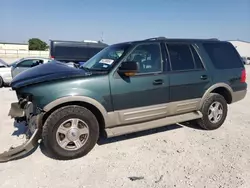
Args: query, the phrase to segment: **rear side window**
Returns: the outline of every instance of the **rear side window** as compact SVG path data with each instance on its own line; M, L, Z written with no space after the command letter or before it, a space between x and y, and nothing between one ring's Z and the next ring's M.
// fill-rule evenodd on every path
M193 56L196 66L196 69L204 69L203 63L202 62L199 56L193 46L191 44L190 48L191 46L191 49Z
M31 60L26 60L18 64L17 67L29 67L27 68L34 66L36 62L38 65L38 61L40 60L33 59L29 59ZM41 61L43 62L42 59Z
M235 48L229 43L225 43L219 42L221 43L203 43L203 45L213 63L216 69L226 69L239 68L243 67L243 65L241 59L238 54Z
M195 65L193 59L192 54L190 50L189 45L185 44L167 44L168 51L170 56L171 64L171 66L172 70L176 71L189 70L195 69Z
M171 62L171 64L172 70L176 71L195 70L200 70L204 69L203 63L202 62L197 52L193 46L189 44L167 44L167 46Z

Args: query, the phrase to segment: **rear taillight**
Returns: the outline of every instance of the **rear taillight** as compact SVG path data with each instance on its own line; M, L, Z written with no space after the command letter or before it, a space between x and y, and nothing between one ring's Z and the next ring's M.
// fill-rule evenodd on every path
M241 82L244 83L246 82L246 70L244 70L246 69L242 70L241 77Z
M50 59L54 59L54 56L50 56Z

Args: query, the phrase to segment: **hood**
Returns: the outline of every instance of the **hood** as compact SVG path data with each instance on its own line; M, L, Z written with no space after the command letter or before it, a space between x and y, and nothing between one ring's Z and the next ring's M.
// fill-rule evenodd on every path
M19 74L15 77L13 79L11 83L11 87L14 89L17 89L25 86L39 83L56 80L60 79L64 79L76 77L84 77L93 75L93 73L92 72L81 69L70 67L64 63L63 63L56 61L52 61L41 65L37 66L27 70Z

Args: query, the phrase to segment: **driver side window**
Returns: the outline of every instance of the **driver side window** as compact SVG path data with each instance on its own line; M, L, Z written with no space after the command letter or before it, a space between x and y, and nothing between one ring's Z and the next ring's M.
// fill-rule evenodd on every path
M17 65L17 67L24 67L28 68L32 67L37 63L38 66L38 61L40 60L29 59L31 60L25 60Z
M160 45L157 43L153 43L151 44L146 44L138 45L130 54L126 59L125 61L133 61L137 63L138 67L138 73L151 73L158 72L162 71L162 60L161 56Z

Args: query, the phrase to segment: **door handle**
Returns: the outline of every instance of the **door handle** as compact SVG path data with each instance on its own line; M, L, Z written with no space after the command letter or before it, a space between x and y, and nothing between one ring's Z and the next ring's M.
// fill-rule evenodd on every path
M154 80L153 85L159 85L163 84L163 80L161 79L156 79L158 80Z
M209 77L206 75L202 75L200 78L200 79L205 80Z

